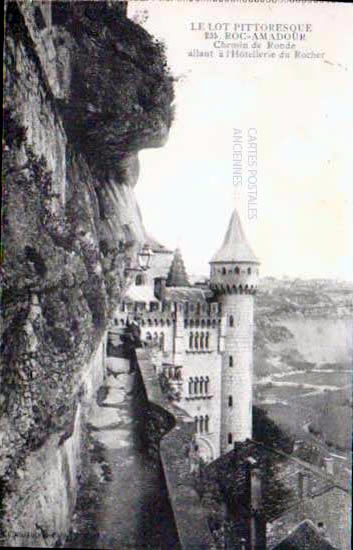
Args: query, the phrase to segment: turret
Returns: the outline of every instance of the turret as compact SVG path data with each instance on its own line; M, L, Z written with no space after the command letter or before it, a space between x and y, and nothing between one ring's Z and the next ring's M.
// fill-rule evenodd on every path
M190 285L187 275L183 259L180 250L177 248L174 255L170 268L167 279L166 285L169 287L189 287Z
M253 305L257 284L259 262L250 247L243 231L238 213L234 210L222 246L211 260L211 278L210 285L222 307L222 316L220 340L220 350L222 354L221 427L221 453L227 452L233 448L234 443L244 441L252 436L252 399L253 369Z
M210 272L211 288L218 293L248 293L252 294L256 292L258 276L258 270L259 262L250 247L246 239L238 213L234 209L222 246L212 258L210 262L211 268Z

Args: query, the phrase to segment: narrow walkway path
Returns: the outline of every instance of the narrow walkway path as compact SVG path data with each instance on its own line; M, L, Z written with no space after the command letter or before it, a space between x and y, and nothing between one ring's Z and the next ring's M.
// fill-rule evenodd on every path
M147 457L144 426L146 421L143 405L143 396L135 385L135 374L129 374L129 361L121 361L120 370L108 376L105 394L94 408L91 417L91 446L90 450L91 458L89 478L80 494L74 526L74 532L66 544L66 548L133 549L147 548L154 549L176 549L178 546L174 523L163 475L159 464Z

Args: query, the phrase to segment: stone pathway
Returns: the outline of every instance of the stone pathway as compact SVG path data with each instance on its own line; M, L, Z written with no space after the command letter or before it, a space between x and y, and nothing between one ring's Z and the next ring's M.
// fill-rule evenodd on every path
M129 364L127 359L121 370L109 374L107 381L107 395L94 406L90 419L90 427L92 436L90 473L88 481L81 491L74 524L74 532L66 544L66 548L133 549L147 548L156 549L178 548L173 520L164 480L159 464L149 458L145 452L144 431L145 414L141 402L141 397L135 389L135 374L129 374Z

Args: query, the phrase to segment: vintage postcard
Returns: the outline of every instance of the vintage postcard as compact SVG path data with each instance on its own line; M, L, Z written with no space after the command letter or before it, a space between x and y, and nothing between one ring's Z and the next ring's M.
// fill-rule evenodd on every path
M352 162L353 8L352 4L286 0L91 0L79 1L15 0L5 2L2 254L2 361L0 373L0 546L20 547L128 549L350 550L353 329L353 215Z

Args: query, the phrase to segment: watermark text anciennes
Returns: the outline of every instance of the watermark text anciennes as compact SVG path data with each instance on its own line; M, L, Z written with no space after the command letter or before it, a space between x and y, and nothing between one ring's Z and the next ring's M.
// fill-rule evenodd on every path
M257 219L258 203L257 201L258 197L258 133L256 128L251 127L244 131L243 129L233 128L232 143L232 179L233 185L242 187L247 196L247 205L248 219L251 220Z

